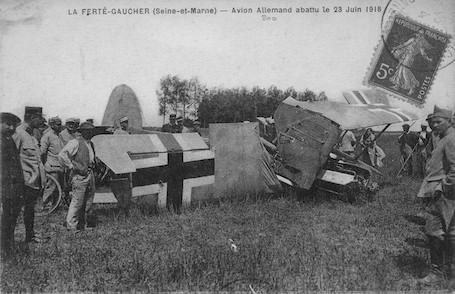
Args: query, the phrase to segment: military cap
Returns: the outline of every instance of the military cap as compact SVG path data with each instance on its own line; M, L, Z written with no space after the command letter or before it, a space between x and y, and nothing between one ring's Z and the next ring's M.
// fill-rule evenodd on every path
M436 104L434 107L433 117L437 117L449 119L452 119L452 111L448 110L449 109L445 109L439 108Z
M421 127L427 127L428 125L428 123L424 122L421 124Z
M76 119L74 118L67 118L65 122L68 123L73 122L71 123L76 123Z
M42 107L37 107L25 106L25 114L38 115L42 116Z
M21 119L15 115L11 113L7 112L1 112L0 115L2 124L3 123L5 123L9 125L15 125L21 122Z
M57 116L55 117L50 118L48 122L51 124L52 123L56 123L60 122L61 124L61 119Z
M78 129L81 130L93 129L94 127L95 126L91 123L86 121L86 122L81 123Z
M196 121L192 124L195 125L200 125L202 124L198 121Z
M183 117L181 116L180 115L177 119L177 121L183 121Z
M120 120L121 123L127 121L128 121L128 117L126 115L124 118L123 116Z
M93 124L94 123L94 119L93 118L89 118L85 121L89 122Z

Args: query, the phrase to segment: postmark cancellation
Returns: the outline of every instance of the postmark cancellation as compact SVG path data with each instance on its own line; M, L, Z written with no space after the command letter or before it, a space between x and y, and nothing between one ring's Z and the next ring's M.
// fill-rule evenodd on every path
M382 34L380 43L376 48L373 59L364 82L368 86L384 91L387 93L421 107L424 103L449 43L451 36L433 28L421 24L411 19L400 14L396 14L391 16L390 20Z

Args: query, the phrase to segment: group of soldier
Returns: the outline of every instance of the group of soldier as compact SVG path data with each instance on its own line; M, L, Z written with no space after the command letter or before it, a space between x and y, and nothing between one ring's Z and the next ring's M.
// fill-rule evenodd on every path
M35 211L40 211L52 204L52 194L56 192L56 185L51 177L56 179L60 182L65 181L64 170L66 174L66 180L71 183L71 201L64 225L68 230L76 232L92 227L86 220L90 216L94 193L94 177L93 172L95 161L95 154L94 147L90 140L94 127L91 119L81 123L77 118L68 118L64 127L59 117L51 117L46 126L41 108L26 107L23 123L15 114L4 112L0 113L2 126L1 163L1 174L2 188L1 195L1 250L2 258L10 257L14 250L14 231L21 207L25 208L23 214L25 230L25 243L40 243L45 242L49 239L35 232L34 225Z
M1 231L1 251L3 257L8 256L13 249L15 224L21 208L24 207L25 241L38 243L47 240L35 233L34 226L35 205L38 199L42 199L40 206L45 208L56 188L52 181L47 181L46 173L58 179L62 177L62 172L66 169L71 185L71 201L65 223L66 229L77 232L94 226L87 220L90 215L94 194L94 187L95 150L91 139L94 127L91 120L80 123L74 118L67 119L64 128L59 117L50 117L48 128L42 129L43 119L41 112L26 111L23 122L12 113L0 113L2 126L1 159L2 200ZM431 269L430 273L419 281L426 284L437 283L446 278L455 278L455 130L453 126L453 115L452 111L435 107L433 112L427 118L428 125L422 124L419 134L412 133L408 124L403 125L403 133L398 137L402 158L402 166L407 170L408 174L412 174L411 157L418 156L419 170L424 178L417 196L425 205L426 216L425 233L429 241ZM183 125L183 119L177 119L175 115L170 115L170 122L162 127L161 132L178 133L189 132ZM347 153L354 154L356 142L355 136L350 132L344 132L340 147ZM364 149L372 148L374 154L382 153L372 144L376 141L372 130L367 130L360 140ZM120 118L120 127L113 133L120 134L128 134L128 117ZM200 124L196 122L193 131L198 132ZM376 157L372 165L381 167ZM427 131L429 125L432 131Z
M175 114L171 114L169 117L169 123L163 125L161 129L161 132L174 133L188 133L191 131L183 124L184 120L181 116L177 118ZM201 136L200 127L201 125L199 121L195 121L193 124L193 128L192 132L196 132L200 134Z
M424 231L427 236L430 252L430 273L418 281L423 284L433 284L438 283L445 279L455 279L455 131L452 111L435 106L433 113L429 114L426 120L421 126L421 131L417 133L411 132L409 124L404 124L402 134L398 137L398 141L401 154L401 168L399 172L404 171L410 176L417 175L423 177L423 182L416 196L421 205L421 211L416 215L425 218L425 224ZM362 137L360 141L362 148L363 161L375 167L381 167L377 160L381 155L385 156L381 150L378 151L373 131L369 128ZM356 139L352 131L345 131L340 141L340 150L352 156L355 152Z
M95 224L95 218L91 210L95 192L95 178L94 171L96 164L95 148L90 140L93 135L93 118L81 123L79 118L67 118L64 126L59 116L48 118L47 125L42 113L42 107L26 107L23 123L16 115L9 113L1 113L2 128L1 161L2 196L1 235L1 251L3 257L9 256L13 251L15 226L20 210L24 207L24 222L26 234L25 239L27 243L39 243L47 241L47 238L35 232L34 227L35 211L45 211L48 207L53 205L53 196L58 187L52 179L56 179L63 188L69 187L71 200L64 225L69 231L77 232L93 228ZM162 126L162 132L177 133L188 133L189 129L184 126L182 117L176 118L176 114L171 114L169 123ZM113 191L119 202L121 209L128 215L131 196ZM126 135L131 133L128 127L128 117L119 118L119 127L111 131L116 135ZM193 132L200 132L200 123L196 121L193 125Z
M414 146L418 151L417 155L425 158L425 171L424 178L417 196L426 206L425 224L424 231L427 236L430 252L430 273L418 281L424 284L434 284L439 282L444 279L455 279L455 130L453 126L453 115L452 111L435 106L434 112L426 117L432 132L428 134L423 127L421 134L426 133L425 137L420 135Z

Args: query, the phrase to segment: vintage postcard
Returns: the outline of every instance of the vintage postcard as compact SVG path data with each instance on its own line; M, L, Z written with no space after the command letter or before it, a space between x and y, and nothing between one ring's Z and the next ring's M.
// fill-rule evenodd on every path
M432 206L429 200L416 199L426 172L426 164L444 126L448 134L445 145L451 137L450 118L455 110L455 0L232 0L167 1L163 0L1 0L0 7L0 115L2 120L1 293L70 293L119 292L172 293L270 293L285 292L308 293L370 291L413 292L454 289L454 240L440 241L450 233L428 238L422 231ZM454 174L444 174L443 188L436 181L424 186L421 196L433 193L434 198L449 188ZM431 120L436 112L441 121Z

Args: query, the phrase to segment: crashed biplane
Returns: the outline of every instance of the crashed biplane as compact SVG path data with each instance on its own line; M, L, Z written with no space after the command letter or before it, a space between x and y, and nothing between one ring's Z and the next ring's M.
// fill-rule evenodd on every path
M379 187L372 179L373 173L382 175L377 169L359 160L359 156L353 157L338 150L336 146L342 136L344 131L377 126L385 126L377 138L392 124L416 120L419 116L397 108L390 107L388 103L381 102L381 97L375 91L369 92L352 91L343 93L349 104L326 101L318 101L308 102L298 101L290 97L284 100L279 106L274 114L274 118L277 137L274 170L280 181L288 185L306 190L319 189L332 193L345 196L351 201L355 199L356 194L360 192L373 192Z

